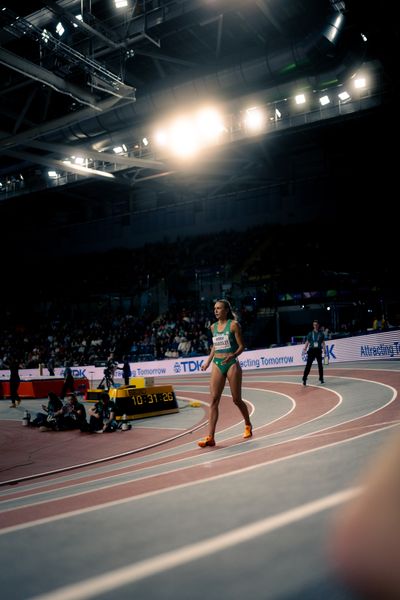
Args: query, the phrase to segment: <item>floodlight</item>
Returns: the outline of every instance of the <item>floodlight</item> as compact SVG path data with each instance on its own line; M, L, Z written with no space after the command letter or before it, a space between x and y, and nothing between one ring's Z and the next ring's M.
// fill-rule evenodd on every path
M341 101L345 101L349 99L350 97L350 96L347 91L344 91L340 93L339 92L338 96Z
M115 7L118 8L124 8L128 6L128 0L114 0Z
M165 146L167 143L168 138L167 133L163 130L159 130L155 132L154 139L157 145L160 146Z
M64 34L65 30L61 22L58 22L57 26L56 27L56 31L60 37Z
M114 147L113 149L114 153L119 154L127 151L127 148L125 144L122 144L122 145Z
M299 104L304 104L306 101L305 95L303 94L299 94L295 96L295 100L296 104L301 105Z
M77 14L79 15L75 15L75 19L79 21L83 21L83 19L82 14ZM78 24L74 22L73 23L73 27L76 28L78 27Z
M173 123L170 128L169 136L171 144L171 148L174 153L182 158L192 156L198 150L198 141L193 123L189 118L180 118Z
M50 38L50 36L49 32L45 29L43 29L42 34L41 36L43 41L47 44Z
M248 131L255 132L259 132L263 130L265 126L266 116L265 112L258 107L251 107L245 111L244 123L245 127Z
M321 106L324 106L330 103L330 100L328 95L325 95L319 98L319 103L320 101Z
M203 145L211 144L216 142L219 135L224 129L222 118L216 110L212 108L205 108L198 112L195 118L195 122L194 124L197 136Z
M366 81L365 77L359 77L355 79L354 83L354 87L357 89L361 89L366 87Z

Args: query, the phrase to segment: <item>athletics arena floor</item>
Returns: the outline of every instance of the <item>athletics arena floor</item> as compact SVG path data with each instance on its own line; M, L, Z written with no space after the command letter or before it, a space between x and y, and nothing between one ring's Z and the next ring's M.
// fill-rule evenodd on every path
M242 440L243 423L226 387L221 403L215 447L200 449L195 442L206 434L209 374L156 380L156 384L172 383L179 401L179 413L136 420L131 430L101 436L72 432L41 432L35 428L21 426L24 409L34 413L40 409L41 400L24 400L18 409L9 409L9 401L0 401L0 525L1 597L5 600L22 599L75 600L87 598L151 600L233 600L247 598L274 600L352 600L356 597L338 581L328 559L329 537L334 511L359 491L357 481L365 466L392 433L399 430L400 365L397 361L361 362L325 367L325 386L318 385L316 363L312 368L306 388L301 383L302 368L244 371L243 396L251 413L254 438Z

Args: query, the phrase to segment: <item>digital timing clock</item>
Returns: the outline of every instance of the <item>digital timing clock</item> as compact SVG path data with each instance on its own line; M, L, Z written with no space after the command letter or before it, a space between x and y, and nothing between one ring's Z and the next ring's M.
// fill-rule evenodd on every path
M120 420L125 413L129 420L172 413L180 412L173 387L169 385L161 386L155 386L143 388L138 388L129 385L110 390L110 398L115 402L116 408L116 419Z

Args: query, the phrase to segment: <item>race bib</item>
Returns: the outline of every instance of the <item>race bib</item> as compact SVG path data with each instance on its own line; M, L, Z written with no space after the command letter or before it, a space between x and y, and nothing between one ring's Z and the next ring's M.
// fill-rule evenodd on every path
M224 333L225 334L220 334L213 336L213 344L214 348L216 351L221 350L226 350L230 349L230 346L229 335Z

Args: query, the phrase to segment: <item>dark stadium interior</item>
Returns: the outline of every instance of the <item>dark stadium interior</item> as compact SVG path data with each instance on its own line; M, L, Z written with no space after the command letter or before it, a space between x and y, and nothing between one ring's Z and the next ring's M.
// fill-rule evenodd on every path
M118 11L111 0L45 0L1 4L0 19L0 154L0 217L3 245L1 304L9 332L19 323L57 314L65 319L90 314L99 306L153 320L170 310L210 311L213 299L226 294L247 319L248 343L252 348L291 341L317 313L337 333L367 331L376 315L384 311L392 325L399 325L400 307L397 273L398 229L396 219L397 163L391 142L397 140L398 63L399 29L395 6L352 0L219 0L139 0ZM176 111L190 111L212 101L230 120L222 140L191 161L180 161L156 146L152 135L156 125ZM335 96L349 84L356 73L366 74L367 87L345 101L333 103L326 109L315 105L295 111L291 102L298 88L315 99L320 92ZM269 117L265 131L246 136L241 119L246 106L266 105ZM79 155L97 172L83 174L74 163L61 161ZM59 21L66 30L61 38L55 31ZM335 308L327 318L326 306Z

